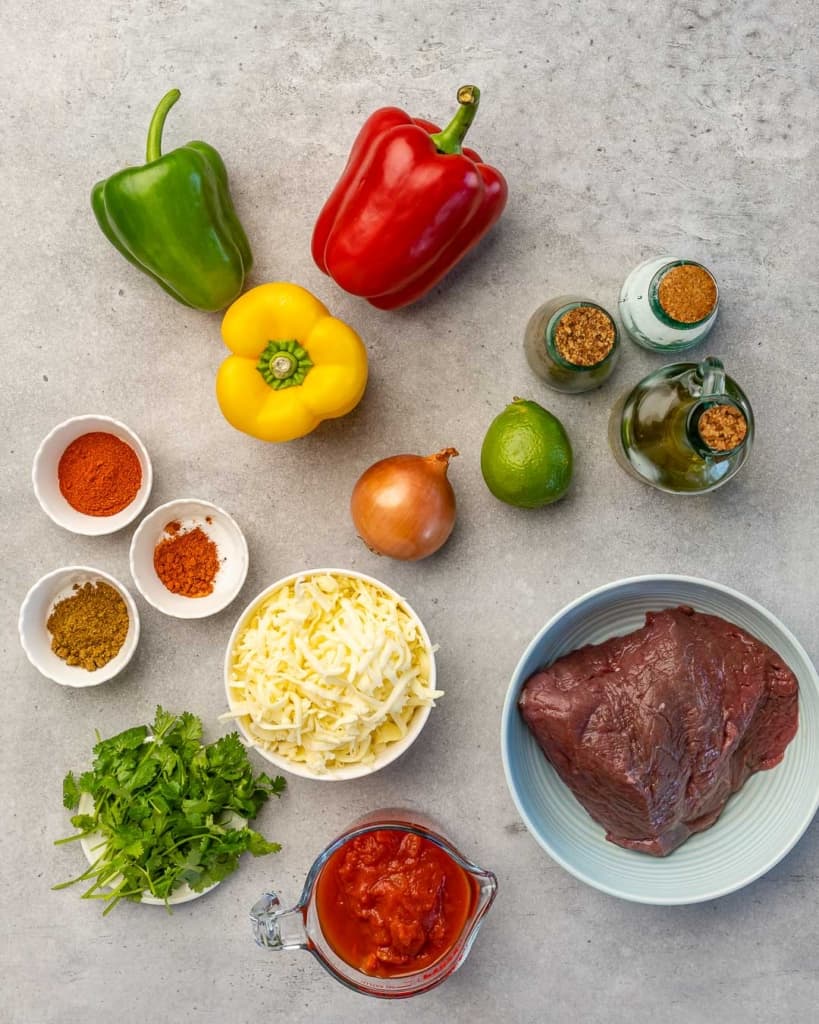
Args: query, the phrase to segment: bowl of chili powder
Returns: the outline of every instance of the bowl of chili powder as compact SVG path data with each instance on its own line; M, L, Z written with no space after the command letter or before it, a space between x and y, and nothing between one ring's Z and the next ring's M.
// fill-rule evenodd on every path
M248 549L244 535L235 520L225 511L212 503L198 499L182 498L159 506L143 519L133 535L130 551L130 567L135 584L146 601L163 613L179 618L203 618L221 611L234 600L244 584L248 569Z
M107 416L84 415L69 419L55 427L43 440L35 456L32 473L34 492L42 508L55 523L73 533L96 536L113 533L130 524L144 509L152 487L152 466L147 450L137 435L126 425Z

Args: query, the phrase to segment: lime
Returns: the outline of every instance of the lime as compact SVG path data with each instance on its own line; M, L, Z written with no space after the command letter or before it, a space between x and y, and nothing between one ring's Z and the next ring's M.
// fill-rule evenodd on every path
M493 420L484 439L481 452L481 470L489 490L499 499L516 507L536 508L558 500L565 494L571 482L573 459L570 441L562 423L551 413L533 401L517 398Z

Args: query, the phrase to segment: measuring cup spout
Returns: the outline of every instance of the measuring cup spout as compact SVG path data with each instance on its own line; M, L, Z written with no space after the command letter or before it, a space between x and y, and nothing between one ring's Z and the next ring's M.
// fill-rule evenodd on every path
M288 910L282 910L278 894L268 891L255 903L250 912L250 917L255 939L258 945L271 950L282 950L305 949L309 948L309 940L305 928L303 907L299 905Z

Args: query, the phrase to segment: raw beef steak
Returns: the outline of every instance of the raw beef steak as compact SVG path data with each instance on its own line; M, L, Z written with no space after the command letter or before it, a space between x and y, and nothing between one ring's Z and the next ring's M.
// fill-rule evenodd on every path
M606 829L608 841L656 856L666 856L693 834L714 824L729 798L753 772L777 766L798 726L798 686L795 676L774 651L738 627L718 617L681 607L647 614L645 626L635 632L574 651L528 678L518 702L520 710L543 752L592 818Z

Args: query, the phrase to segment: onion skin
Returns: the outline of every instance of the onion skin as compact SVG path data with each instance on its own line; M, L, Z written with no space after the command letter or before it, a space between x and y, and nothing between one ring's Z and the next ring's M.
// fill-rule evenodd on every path
M404 454L383 459L369 467L356 482L351 499L351 515L359 536L374 553L405 561L416 561L427 557L440 549L449 537L455 524L456 512L455 494L447 477L449 459L459 454L455 448L446 448L433 455L423 456Z

